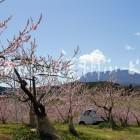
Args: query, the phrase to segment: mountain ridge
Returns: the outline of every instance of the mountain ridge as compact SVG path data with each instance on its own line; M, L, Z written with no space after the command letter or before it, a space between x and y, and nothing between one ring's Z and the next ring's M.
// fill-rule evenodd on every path
M132 73L128 70L123 70L119 69L117 70L102 72L90 72L81 77L80 80L82 82L91 82L104 81L108 81L111 76L112 79L110 80L114 81L116 81L114 82L122 85L128 85L132 84L133 85L138 85L139 87L140 83L140 73Z

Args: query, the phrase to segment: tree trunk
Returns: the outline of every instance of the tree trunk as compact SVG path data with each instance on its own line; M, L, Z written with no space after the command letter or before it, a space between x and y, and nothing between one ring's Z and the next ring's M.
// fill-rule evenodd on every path
M56 132L55 128L53 127L48 118L45 111L45 105L44 107L41 103L35 102L37 103L33 104L34 110L37 117L37 127L41 140L58 140L60 139Z
M29 123L30 127L35 128L37 125L36 116L33 110L33 109L32 105L30 108L29 115L29 120L30 118Z
M134 112L133 114L136 120L138 127L140 127L140 120L139 119L135 114Z
M2 124L6 124L6 120L3 116L1 120Z
M45 106L40 103L36 102L34 104L33 102L34 111L37 117L37 127L41 140L58 140L60 139L56 132L55 128L53 127L48 118L45 111Z
M109 122L110 124L110 128L115 129L117 125L116 124L114 120L112 115L111 114Z
M73 122L73 118L71 117L69 117L69 132L73 135L78 137L79 136L78 133L75 128Z
M43 116L45 117L37 117L37 127L41 140L59 140L60 139L58 135L57 135L55 130L52 126L47 117L48 116Z
M111 129L115 129L117 125L116 124L113 117L112 113L112 109L110 109L109 112L109 125Z

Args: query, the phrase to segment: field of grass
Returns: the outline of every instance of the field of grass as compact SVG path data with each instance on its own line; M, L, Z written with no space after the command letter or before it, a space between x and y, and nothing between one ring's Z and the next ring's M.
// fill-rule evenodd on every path
M130 127L122 129L115 130L111 131L113 130L106 128L99 128L99 126L77 126L76 128L80 134L80 140L136 140L140 140L140 128L136 127ZM67 130L67 126L65 125L56 125L56 129L57 127L59 132L60 133L64 140L79 140L78 138L73 137L69 134Z
M76 128L78 131L80 135L80 138L77 138L69 134L68 130L67 125L57 124L55 126L62 138L62 140L140 140L140 128L136 127L130 127L123 129L113 130L106 128L99 128L99 126L81 126L77 125ZM22 128L26 129L26 127L19 125L12 124L9 124L5 125L0 125L0 140L12 140L12 134L19 131L19 128L24 127ZM27 138L26 140L28 140Z

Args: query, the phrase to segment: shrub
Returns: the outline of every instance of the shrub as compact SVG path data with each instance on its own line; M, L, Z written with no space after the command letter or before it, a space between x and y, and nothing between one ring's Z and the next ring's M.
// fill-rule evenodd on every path
M24 126L21 127L16 130L15 131L13 134L12 140L40 140L38 135L37 132L34 132L32 131L28 128Z
M98 125L100 129L101 128L110 128L110 124L107 122L103 122Z

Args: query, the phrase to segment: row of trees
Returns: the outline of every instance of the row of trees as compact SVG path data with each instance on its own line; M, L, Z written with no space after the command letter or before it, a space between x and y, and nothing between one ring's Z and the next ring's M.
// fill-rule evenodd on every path
M139 124L140 111L139 109L140 105L139 98L139 89L137 92L131 85L129 86L120 86L119 84L115 84L112 80L107 81L109 82L105 82L97 84L96 87L90 89L89 100L89 104L92 104L97 108L98 112L102 117L105 121L109 122L109 126L113 129L117 127L117 125L122 125L120 126L125 127L128 126L131 122L131 124L137 122L138 126Z
M122 87L122 86L107 82L103 83L93 84L90 89L89 85L91 84L86 84L86 85L77 81L73 81L75 82L70 82L66 84L61 84L49 87L50 88L42 87L38 87L36 92L40 91L45 94L46 92L46 96L43 99L43 104L46 108L47 116L54 119L51 121L57 121L61 122L66 123L69 125L69 129L71 133L78 136L78 134L75 129L73 124L78 122L77 118L78 118L80 113L85 110L91 108L96 108L97 111L99 115L101 115L103 119L107 122L109 122L109 124L112 129L116 128L116 126L120 125L123 127L125 127L131 124L137 123L139 125L140 120L139 119L140 111L139 109L140 105L139 98L139 94L135 94L139 91L135 91L135 89L131 87ZM17 95L18 99L18 112L22 112L20 111L21 109L23 113L18 113L18 117L20 121L24 122L26 119L24 118L31 118L30 125L33 127L37 126L36 125L36 120L34 111L31 112L32 106L28 103L30 102L24 102L23 98L21 90ZM13 112L14 103L10 96L10 98L9 98L2 96L1 101L1 106L0 119L4 124L9 117L8 118L9 113ZM30 113L28 115L27 113L30 109ZM12 120L16 120L14 116ZM23 117L20 115L24 114ZM9 110L8 112L5 110ZM20 102L22 101L23 103Z

